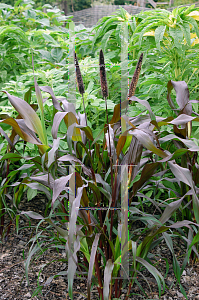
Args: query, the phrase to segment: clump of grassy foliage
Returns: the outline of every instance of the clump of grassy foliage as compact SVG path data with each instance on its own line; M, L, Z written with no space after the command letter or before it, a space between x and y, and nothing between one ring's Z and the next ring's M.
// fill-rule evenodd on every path
M197 105L197 100L190 100L188 85L184 80L168 80L163 82L166 86L166 99L169 109L162 115L155 115L153 109L143 93L142 97L135 97L136 86L139 85L136 95L140 95L143 77L143 68L146 64L145 53L135 50L136 67L132 76L128 97L114 103L112 112L109 101L115 92L114 83L109 76L118 76L105 61L112 58L110 51L106 56L101 48L99 52L99 62L93 73L92 69L82 70L83 63L77 61L78 54L70 52L70 82L66 86L74 92L76 75L79 103L78 111L70 100L71 93L59 94L59 87L64 85L60 78L61 70L55 72L60 80L55 84L56 92L47 83L47 75L43 85L37 81L38 75L35 67L38 63L37 56L33 65L33 73L29 75L31 79L31 86L26 85L24 80L24 85L28 90L24 93L16 90L12 92L4 88L3 93L13 107L12 113L0 113L1 148L0 166L1 170L0 205L1 231L2 239L9 234L9 228L4 228L4 217L6 212L10 218L10 224L15 221L17 230L19 229L19 218L23 216L39 220L37 231L43 222L49 222L48 231L57 230L57 235L46 234L44 241L39 232L32 239L26 266L27 281L30 261L50 247L45 244L49 238L51 246L66 250L68 270L54 275L44 285L39 286L35 294L42 291L43 286L49 284L55 276L67 275L69 296L73 299L73 284L75 273L80 277L86 275L88 279L87 296L90 300L93 286L97 287L100 299L119 299L123 288L127 288L125 299L130 298L132 285L139 284L136 274L141 274L145 268L156 278L160 296L165 290L164 276L155 266L157 258L151 251L164 239L173 256L173 270L182 293L186 297L180 278L190 258L197 259L199 235L198 162L198 153L199 147L195 131L191 129L198 123L199 119L192 107ZM43 215L30 211L19 211L19 204L26 190L29 200L33 199L38 192L45 194L48 200ZM99 129L91 118L94 114L91 99L92 90L98 79L98 90L96 94L101 90L103 106L100 112ZM178 236L187 247L183 260L181 267L174 251L173 243ZM133 103L138 103L141 113L136 116ZM144 224L138 230L134 230L134 224L138 220ZM146 19L142 16L137 32ZM46 101L52 108L46 113ZM147 74L152 78L151 70L144 70ZM148 207L153 207L153 215L148 211ZM52 63L56 68L61 65ZM124 15L130 22L130 16ZM88 72L85 81L84 73ZM172 98L176 93L176 101ZM129 116L128 111L135 114ZM98 59L94 57L95 64Z

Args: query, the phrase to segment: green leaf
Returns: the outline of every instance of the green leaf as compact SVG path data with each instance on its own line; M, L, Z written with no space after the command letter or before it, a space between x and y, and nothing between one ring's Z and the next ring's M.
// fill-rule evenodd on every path
M18 236L19 226L19 219L20 215L17 215L16 218L16 226L17 234Z
M159 295L160 298L161 296L161 281L163 285L163 289L162 293L164 294L165 288L165 282L163 277L159 271L153 266L147 262L147 261L142 258L138 257L136 257L136 261L137 261L143 265L143 266L147 268L147 269L155 278L158 285Z
M15 153L8 153L4 155L1 159L1 160L5 160L8 159L12 161L17 161L21 159L23 157L19 154Z
M194 237L190 245L189 244L188 256L188 260L190 256L192 251L192 247L197 243L198 243L199 239L199 230L196 235Z
M166 24L164 27L163 25L158 27L157 27L155 31L155 39L156 45L158 49L159 51L160 49L160 42L162 41L166 28Z
M43 286L40 286L36 288L33 293L31 298L32 298L40 293L41 293Z
M83 237L80 242L80 251L82 251L82 252L85 256L88 262L90 261L90 254L87 241L86 238L87 237Z
M47 18L42 18L44 19L40 19L36 20L36 21L46 27L49 27L50 25L50 20Z
M35 90L37 98L38 105L39 105L41 121L42 128L42 132L41 134L40 132L40 137L42 133L42 139L43 140L41 140L44 145L47 145L48 143L47 139L47 135L45 125L44 116L43 101L42 97L41 92L38 85L36 80L34 76Z
M179 284L180 282L181 272L179 263L178 262L175 255L173 247L173 243L171 238L169 234L165 232L164 234L163 232L163 235L167 244L167 245L169 248L173 256L173 269L178 282Z
M188 298L184 289L181 283L180 284L180 290L186 299L188 300Z
M32 257L36 252L40 250L41 245L39 246L36 244L33 249L33 247L30 248L29 252L25 265L25 270L26 278L29 285L28 272L28 271L30 263Z
M182 47L183 33L181 29L181 28L176 27L176 28L169 27L169 32L172 37L174 41L174 45L179 49L183 48Z
M50 52L45 50L38 50L42 56L42 59L46 59L48 61L52 63L55 62L53 60Z
M14 6L15 8L19 6L19 4L24 0L19 0L15 2Z
M113 30L108 30L110 31L106 32L101 41L101 46L103 51L105 52L106 50L107 44L109 40L111 35L115 30L116 29L111 29Z
M191 46L190 31L190 27L188 22L184 22L180 25L179 25L181 29L183 32L185 38L189 47Z
M13 9L15 8L10 5L4 3L0 3L0 10L5 9ZM23 0L21 0L21 1L22 1Z
M51 55L53 59L57 62L60 62L63 55L63 52L61 48L56 48L51 50Z
M37 194L37 190L36 189L28 188L27 195L27 197L28 201L32 200Z
M47 42L50 42L54 44L54 45L58 45L59 44L55 41L57 40L54 40L52 36L49 34L44 33L42 34L44 38Z

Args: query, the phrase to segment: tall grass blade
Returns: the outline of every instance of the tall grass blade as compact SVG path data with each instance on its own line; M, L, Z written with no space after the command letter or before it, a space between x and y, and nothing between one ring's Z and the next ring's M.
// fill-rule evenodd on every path
M111 276L114 266L114 264L111 259L109 259L106 264L104 274L104 283L103 292L104 300L108 300L109 298L109 285L111 280Z
M97 233L95 236L94 243L93 241L91 252L90 260L89 264L88 281L87 285L88 293L88 300L91 300L90 289L91 291L91 282L93 270L95 258L96 253L97 249L98 241L99 241L100 233Z

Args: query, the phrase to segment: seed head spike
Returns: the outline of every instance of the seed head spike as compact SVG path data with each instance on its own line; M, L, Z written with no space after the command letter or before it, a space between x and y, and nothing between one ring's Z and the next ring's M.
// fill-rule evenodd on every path
M135 93L135 91L139 77L141 69L143 57L143 53L141 53L141 54L138 61L133 77L130 85L129 92L129 98L133 96ZM133 102L129 100L129 103Z
M100 70L100 77L101 87L103 98L107 98L108 96L108 90L106 76L105 66L104 59L104 55L102 50L100 50L99 60Z
M82 96L85 93L84 86L81 73L79 66L77 57L75 51L74 54L74 61L76 69L76 76L78 87L79 92Z

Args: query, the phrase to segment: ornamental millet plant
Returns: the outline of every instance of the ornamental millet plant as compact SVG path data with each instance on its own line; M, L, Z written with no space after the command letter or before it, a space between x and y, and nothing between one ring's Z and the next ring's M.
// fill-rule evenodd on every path
M156 279L160 295L165 289L164 278L154 266L155 255L150 252L163 238L169 246L169 250L173 248L172 240L173 232L186 225L189 230L191 225L198 226L199 220L197 191L198 177L198 169L194 166L195 162L191 159L190 171L186 168L185 159L187 155L191 158L194 151L199 151L199 147L195 145L193 141L187 137L185 129L176 127L195 120L187 111L181 109L190 102L186 83L170 81L168 87L168 100L171 104L171 88L175 89L177 97L177 102L182 113L175 119L171 117L165 118L154 116L148 102L132 96L135 90L141 66L142 54L131 84L131 98L115 105L112 119L108 120L108 110L106 104L106 122L100 134L104 132L103 143L98 137L94 139L91 128L87 126L79 125L77 115L72 104L62 108L52 91L47 87L40 88L50 93L59 110L54 117L52 129L53 145L48 153L48 163L46 169L39 167L37 163L34 168L34 176L27 177L28 182L35 181L45 186L51 201L51 210L54 206L59 207L61 198L66 206L69 200L71 205L71 217L66 228L66 221L61 213L55 223L56 211L51 211L48 217L44 218L38 214L30 212L22 212L33 218L50 223L58 232L59 241L66 251L71 253L68 258L68 284L69 297L73 300L73 282L77 266L80 271L85 270L88 276L87 292L89 300L91 299L91 288L92 284L97 286L100 300L118 299L126 283L122 276L122 261L120 232L118 224L119 217L114 209L120 209L121 202L120 187L123 180L119 166L137 164L128 171L128 177L129 206L124 212L129 212L130 237L125 245L131 253L129 261L129 269L130 281L125 300L131 297L131 289L143 267L147 269ZM137 101L148 109L150 115L138 116L130 118L126 115L122 116L129 128L123 132L121 126L121 109L128 107L129 101ZM198 241L199 234L196 234L191 246L187 241L188 247L183 264L179 265L173 251L173 268L181 290L184 296L185 293L180 282L180 277L185 267L193 247ZM107 101L108 93L103 53L101 50L99 62L102 93L105 102ZM59 124L64 119L68 129L64 138L68 145L69 150L60 148L55 144L60 140L57 136ZM190 219L175 223L169 219L178 208L185 210L188 205ZM89 144L90 153L87 148L87 141L78 140L73 134L68 123L69 116L79 133L85 132L87 138L92 144L93 150ZM170 136L164 135L161 139L155 130L163 125L174 126L174 134ZM77 60L75 60L77 81L79 92L83 97L84 91L83 81ZM159 213L153 215L140 208L147 198ZM160 142L172 142L180 148L173 153L160 147ZM171 181L177 185L172 188L165 186L163 175L168 171L175 176ZM15 127L23 140L26 135L21 134L24 127L30 135L28 141L34 143L32 133L18 122ZM160 183L163 178L161 186L164 190L164 201L156 199L156 184ZM71 187L73 199L68 199L69 194L66 185L70 179L75 177L75 186ZM141 220L147 228L135 230L133 223ZM81 251L86 261L84 265L78 259L78 255ZM147 196L145 192L151 188L154 192L153 199ZM68 169L70 164L75 167L75 172L68 175ZM31 259L34 243L33 241L27 262L27 266ZM181 166L174 159L182 157L184 162ZM181 193L179 186L180 181L186 185ZM170 191L176 195L174 201L168 196ZM11 101L20 101L9 95ZM187 195L193 197L187 202ZM193 211L189 202L193 201ZM36 245L39 252L43 248ZM181 94L185 95L183 104ZM133 138L127 141L127 136ZM56 167L50 169L51 164ZM197 223L193 222L193 215ZM188 240L185 232L184 238ZM140 179L135 179L137 174ZM136 197L141 199L136 202ZM8 123L9 119L3 121ZM183 137L179 137L179 132ZM36 242L41 243L35 238Z

